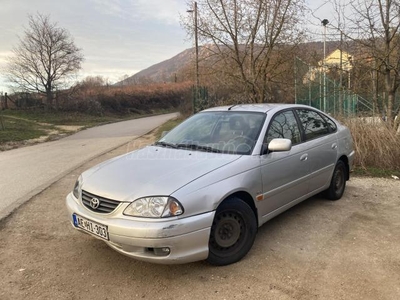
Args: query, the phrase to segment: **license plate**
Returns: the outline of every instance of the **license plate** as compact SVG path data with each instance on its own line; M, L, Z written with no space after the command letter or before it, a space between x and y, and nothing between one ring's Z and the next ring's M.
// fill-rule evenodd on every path
M99 237L106 240L109 240L108 234L108 230L107 226L98 223L87 219L75 214L72 215L73 218L73 222L75 226L89 233Z

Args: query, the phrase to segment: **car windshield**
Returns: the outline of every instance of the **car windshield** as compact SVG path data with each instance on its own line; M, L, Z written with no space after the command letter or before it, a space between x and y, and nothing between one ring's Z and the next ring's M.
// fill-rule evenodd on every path
M179 125L158 141L156 145L164 147L211 152L247 155L251 154L257 140L266 116L264 113L252 112L215 111L213 112L204 112L196 114Z

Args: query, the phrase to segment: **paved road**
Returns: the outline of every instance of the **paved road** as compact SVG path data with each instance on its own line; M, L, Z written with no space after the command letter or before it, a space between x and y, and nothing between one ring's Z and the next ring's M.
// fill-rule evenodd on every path
M101 126L88 129L57 141L45 143L23 148L2 152L0 152L0 219L4 218L16 208L57 180L61 178L70 171L81 165L85 162L99 155L119 146L129 142L135 138L148 132L177 115L174 113L120 122Z

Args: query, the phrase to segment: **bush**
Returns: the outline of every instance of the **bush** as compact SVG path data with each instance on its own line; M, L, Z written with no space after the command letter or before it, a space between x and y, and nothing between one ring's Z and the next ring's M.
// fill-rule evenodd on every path
M191 83L168 83L166 84L138 85L124 86L102 86L82 85L78 86L72 96L63 99L62 109L67 110L76 110L94 114L100 114L106 111L113 113L118 113L122 114L135 112L148 113L155 111L185 108L190 100L191 95L190 91L191 87Z

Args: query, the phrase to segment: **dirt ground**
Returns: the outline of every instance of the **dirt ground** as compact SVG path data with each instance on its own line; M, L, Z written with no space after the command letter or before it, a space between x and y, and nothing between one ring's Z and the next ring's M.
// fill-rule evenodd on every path
M137 146L151 141L152 136L145 136L139 140L119 148L86 164L60 180L32 199L6 219L0 222L0 299L203 299L400 299L400 181L386 179L352 178L347 187L344 197L339 201L331 202L318 197L311 198L272 220L260 228L253 248L241 262L225 267L215 267L203 262L181 265L166 266L140 262L117 253L100 241L72 229L64 202L65 196L70 192L77 177L84 170L104 160L133 149Z

